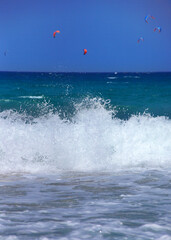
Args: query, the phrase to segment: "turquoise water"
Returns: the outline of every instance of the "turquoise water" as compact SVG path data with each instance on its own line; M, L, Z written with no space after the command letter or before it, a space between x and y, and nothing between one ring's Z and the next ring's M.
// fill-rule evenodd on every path
M0 239L38 239L42 240L55 239L152 239L166 240L171 239L170 227L171 223L171 181L170 177L171 165L171 73L7 73L0 73L0 160L1 164L0 173Z
M37 105L39 103L47 102L50 109L50 104L53 105L53 111L64 112L67 116L74 112L75 109L74 104L79 103L87 98L100 98L110 101L110 106L114 107L117 110L116 117L124 119L129 117L133 114L137 114L147 112L155 116L166 116L171 118L171 110L170 106L171 100L171 73L116 73L118 74L110 73L57 73L0 73L0 81L1 87L0 91L1 111L8 109L14 109L20 112L24 111L30 115L35 116L42 113Z

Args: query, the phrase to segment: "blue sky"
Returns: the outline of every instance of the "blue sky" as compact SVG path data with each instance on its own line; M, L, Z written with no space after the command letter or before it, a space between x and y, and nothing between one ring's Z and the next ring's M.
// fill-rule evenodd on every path
M132 71L136 72L165 71L171 71L171 0L0 0L0 7L0 71L24 71L77 72L124 72ZM155 20L149 21L149 24L145 23L144 19L147 14L155 15ZM161 26L162 32L160 33L152 31L157 26ZM137 44L137 40L140 36L144 37L144 42ZM61 31L54 40L53 32L57 30ZM83 52L84 47L89 51L84 57ZM3 53L7 51L6 57Z

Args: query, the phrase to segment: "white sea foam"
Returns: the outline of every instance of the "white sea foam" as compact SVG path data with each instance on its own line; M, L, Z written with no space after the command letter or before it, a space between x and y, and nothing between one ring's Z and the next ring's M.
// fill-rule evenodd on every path
M153 224L146 224L141 227L141 228L146 229L151 229L157 231L161 231L162 230L167 231L168 230L169 232L170 228L167 226L162 226L157 224L151 223Z
M162 237L157 238L157 240L171 240L171 236L167 235L163 235Z
M0 101L5 102L9 102L13 100L8 99L0 99Z
M87 171L114 171L119 169L146 168L171 168L171 121L164 117L153 117L149 115L144 115L132 116L129 120L125 121L116 118L112 119L112 112L105 109L104 104L94 100L89 102L88 108L84 102L77 107L77 114L73 117L72 122L61 120L58 114L48 116L34 119L34 123L27 123L22 119L25 117L13 112L5 111L0 114L0 157L1 165L0 172L48 172L60 170Z
M42 96L21 96L18 98L22 98L35 99L42 99L44 97Z
M124 76L124 78L140 78L140 76L132 76L128 75L130 76Z
M109 79L117 79L119 77L110 76L112 77L106 77Z

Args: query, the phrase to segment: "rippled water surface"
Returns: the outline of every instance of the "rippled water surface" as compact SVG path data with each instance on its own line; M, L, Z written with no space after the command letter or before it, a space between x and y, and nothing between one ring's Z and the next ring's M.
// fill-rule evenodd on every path
M155 170L135 171L133 172L102 173L92 173L60 172L54 175L36 175L24 174L1 175L0 180L0 239L104 239L171 239L171 188L170 172L166 170Z

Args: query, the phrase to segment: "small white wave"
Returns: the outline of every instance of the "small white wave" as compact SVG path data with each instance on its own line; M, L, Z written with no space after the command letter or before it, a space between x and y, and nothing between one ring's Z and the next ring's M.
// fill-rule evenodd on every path
M116 84L116 82L110 81L108 81L107 84Z
M141 77L139 76L124 76L124 78L132 78L136 79L137 77L137 79Z
M112 77L106 77L109 79L117 79L119 77L115 77L111 76Z
M146 229L151 229L157 231L159 231L164 230L164 231L168 230L169 232L170 228L167 226L162 226L154 223L152 224L146 224L141 227L141 228Z
M163 236L156 239L157 240L171 240L171 236L167 235L163 235Z
M0 101L5 102L11 102L13 100L7 99L0 99Z
M41 99L45 96L21 96L18 98L25 98L28 99L26 98L31 99Z

